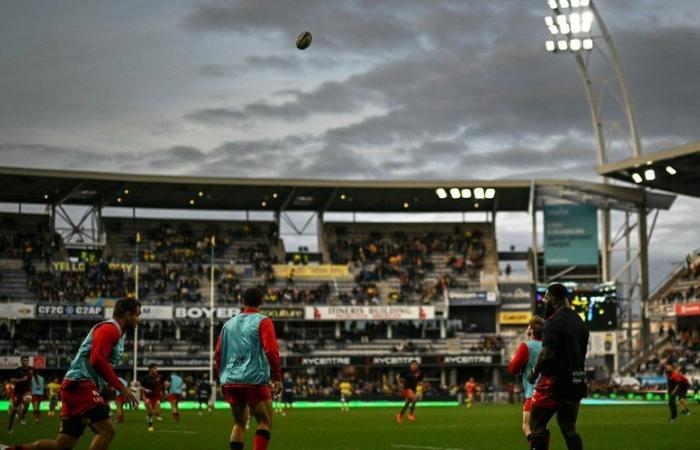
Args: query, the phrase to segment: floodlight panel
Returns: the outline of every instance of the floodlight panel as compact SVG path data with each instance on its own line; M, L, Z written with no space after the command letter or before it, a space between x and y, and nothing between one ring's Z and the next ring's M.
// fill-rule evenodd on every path
M547 16L543 19L545 19L545 22L548 27L552 26L555 24L554 19L552 16Z
M546 50L550 52L554 52L556 49L556 45L554 41L547 41L546 44Z
M655 180L656 176L654 169L649 169L644 172L644 176L647 181L651 181Z
M461 190L461 196L463 199L467 199L471 198L472 194L471 190L466 188L465 188Z
M437 196L441 199L443 199L447 198L448 195L445 189L443 188L438 188L436 191Z
M569 44L572 51L577 51L581 50L581 48L582 44L580 39L572 39Z
M667 166L665 169L667 173L671 175L674 175L678 172L671 166Z
M634 173L633 175L632 173L632 178L635 182L636 183L640 184L643 180L643 178L638 173Z
M453 199L457 199L460 198L461 194L460 189L456 188L451 188L450 190L450 194Z
M559 51L566 51L568 48L568 44L566 40L561 40L557 43Z
M479 187L474 189L474 197L477 199L484 199L485 194L484 189Z
M485 196L487 199L491 199L495 198L495 196L496 192L494 188L487 188L485 192Z
M588 38L589 39L584 39L582 44L584 49L587 50L592 50L594 45L592 39Z

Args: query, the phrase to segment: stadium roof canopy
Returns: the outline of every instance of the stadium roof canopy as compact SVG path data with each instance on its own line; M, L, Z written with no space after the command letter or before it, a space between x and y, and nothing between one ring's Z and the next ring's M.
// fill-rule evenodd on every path
M696 197L700 197L700 140L689 144L655 153L604 165L597 167L598 173L604 176L647 187Z
M574 180L523 180L381 181L264 179L139 175L135 174L69 171L0 167L0 202L15 203L68 204L114 207L269 211L398 212L529 211L533 198L539 207L548 197L632 211L642 205L648 208L669 209L675 197L670 195L646 192L638 188L614 186ZM493 199L476 199L476 188L496 190ZM449 191L454 188L459 189L460 199L453 199ZM436 192L441 188L446 190L447 197L441 199ZM462 189L469 190L470 198L461 198Z

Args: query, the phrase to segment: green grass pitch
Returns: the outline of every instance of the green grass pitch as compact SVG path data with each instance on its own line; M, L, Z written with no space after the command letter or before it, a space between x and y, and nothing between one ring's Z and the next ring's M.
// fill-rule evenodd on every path
M423 407L418 406L416 423L398 425L395 421L396 408L356 408L347 413L331 408L293 410L285 416L275 415L270 449L329 450L480 450L526 449L527 445L520 431L521 410L515 405L476 405L470 410L460 407ZM700 448L700 409L694 407L699 414L680 418L674 424L667 421L667 408L661 404L637 406L582 406L579 427L587 449L602 450L696 450ZM224 409L200 416L194 410L183 411L181 423L172 423L169 410L163 412L163 422L156 422L155 432L147 432L144 412L127 412L125 424L117 424L117 435L111 449L200 450L228 449L228 437L231 426L230 414ZM5 429L7 414L1 413L0 443L9 444L21 443L42 437L54 437L58 429L58 419L44 416L39 426L32 423L30 412L26 426L17 425L14 434L8 435ZM554 422L552 428L552 449L565 449L564 443ZM87 449L91 433L88 430L76 449ZM252 450L252 430L249 430L245 449Z

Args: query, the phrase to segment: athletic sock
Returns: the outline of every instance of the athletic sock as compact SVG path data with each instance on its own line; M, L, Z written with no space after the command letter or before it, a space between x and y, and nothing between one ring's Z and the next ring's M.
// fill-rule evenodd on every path
M575 435L566 436L565 439L566 444L568 450L583 450L583 443L581 438L579 434L573 434Z
M255 433L253 450L267 450L268 445L270 440L270 433L268 430L260 429Z
M244 446L244 442L237 442L233 441L235 442L230 442L230 449L233 450L243 450Z
M530 450L549 450L550 436L548 430L545 434L536 435L530 434L528 438L530 445Z

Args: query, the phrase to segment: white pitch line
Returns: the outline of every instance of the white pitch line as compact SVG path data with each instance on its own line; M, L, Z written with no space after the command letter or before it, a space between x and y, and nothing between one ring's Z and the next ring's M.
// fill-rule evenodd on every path
M418 449L423 450L463 450L465 449L457 448L436 447L432 446L423 446L407 445L395 444L397 445L392 445L392 448Z

